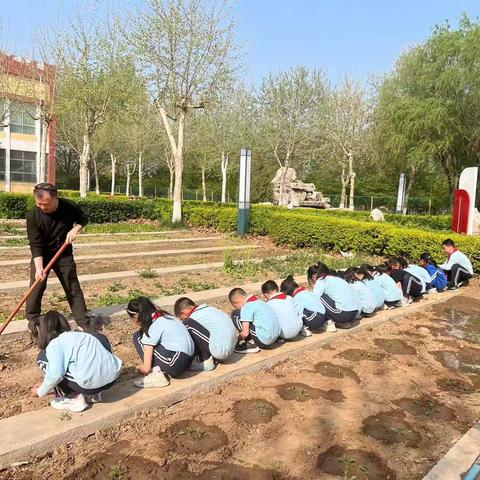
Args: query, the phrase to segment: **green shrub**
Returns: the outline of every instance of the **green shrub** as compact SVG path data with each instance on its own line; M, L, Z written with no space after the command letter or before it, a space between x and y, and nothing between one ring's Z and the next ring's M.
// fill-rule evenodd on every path
M0 192L0 218L7 218L15 219L20 218L25 218L28 211L34 207L34 202L33 195L20 193L14 193Z

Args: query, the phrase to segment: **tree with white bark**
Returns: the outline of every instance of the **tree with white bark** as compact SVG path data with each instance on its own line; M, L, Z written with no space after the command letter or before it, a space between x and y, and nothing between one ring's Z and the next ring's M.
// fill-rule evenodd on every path
M350 185L348 208L354 210L355 179L356 177L355 164L359 156L365 147L368 134L368 128L371 112L371 106L365 89L357 82L346 76L343 83L338 87L331 90L327 97L326 108L318 114L318 121L319 135L323 140L333 159L340 163L341 171L341 185L340 208L347 208L347 189Z
M58 109L59 115L76 114L81 125L82 147L79 157L80 168L79 175L79 188L81 198L86 196L88 185L88 175L91 157L90 150L93 137L102 124L129 99L136 75L134 66L125 52L117 22L111 20L110 15L96 7L89 14L87 23L85 15L80 14L70 19L63 28L54 32L53 55L57 60L59 94Z
M134 16L129 34L130 42L134 47L142 71L148 82L150 92L154 100L166 134L174 163L174 181L172 222L176 223L182 221L182 193L184 162L184 152L188 118L194 110L204 108L219 92L230 79L236 66L234 32L231 9L228 3L222 0L147 0L144 8L139 8Z
M260 120L260 138L268 145L269 153L282 171L280 182L280 205L288 205L288 198L285 194L285 179L289 167L300 169L306 166L311 159L311 150L313 143L313 120L315 112L320 108L324 101L325 93L325 80L322 72L315 70L310 71L301 65L289 71L271 75L264 79L257 98L258 116Z

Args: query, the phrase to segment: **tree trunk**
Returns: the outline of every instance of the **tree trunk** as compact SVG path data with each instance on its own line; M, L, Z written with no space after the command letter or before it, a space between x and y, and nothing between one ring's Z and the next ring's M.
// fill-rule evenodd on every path
M172 223L177 223L182 221L182 201L183 179L183 158L184 136L184 132L186 112L185 110L181 110L179 116L177 148L174 157L174 166L175 170L174 181L173 204Z
M168 198L171 199L173 198L173 191L174 173L174 168L172 163L172 167L169 167L169 172L170 176L169 183L169 187Z
M141 151L139 152L138 163L138 179L139 193L139 197L143 197L143 152Z
M222 186L221 201L222 203L226 203L227 199L226 200L227 180L227 174L229 162L229 156L224 153L226 152L222 152L221 166L222 178Z
M346 204L346 190L348 183L349 178L346 174L345 164L342 164L341 181L342 188L341 189L340 202L339 207L340 209L344 209Z
M116 162L117 160L115 154L111 153L110 153L111 163L111 191L110 195L113 197L115 194L115 189L116 171Z
M40 179L40 183L45 182L47 178L47 156L46 152L47 142L48 136L49 124L42 115L41 120L41 132L40 155L40 170L39 175Z
M286 197L285 188L286 179L288 168L288 160L283 168L282 166L282 173L280 178L279 195L279 205L284 206L288 206L289 200L287 196Z
M98 171L96 157L97 156L93 156L92 159L94 168L95 186L95 191L98 196L100 193L100 189Z
M126 173L127 171L126 184L126 188L125 195L128 197L130 194L130 176L131 178L130 169L128 165L127 164Z
M355 178L356 174L353 170L353 165L354 157L353 152L350 152L348 156L349 162L349 173L348 178L350 182L349 203L349 208L350 210L354 210L354 198Z
M207 200L207 194L205 176L205 166L202 166L201 170L202 182L202 188L203 198L203 202L206 202Z
M80 161L79 172L79 183L80 197L83 198L87 197L88 185L89 170L90 148L90 136L87 130L83 135L83 146L79 161Z

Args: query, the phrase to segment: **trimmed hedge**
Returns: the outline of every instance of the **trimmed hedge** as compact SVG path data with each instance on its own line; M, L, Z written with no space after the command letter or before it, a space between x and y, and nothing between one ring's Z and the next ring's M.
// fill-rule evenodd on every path
M337 218L326 215L313 215L288 211L270 210L266 207L254 206L251 211L250 232L253 234L270 236L276 243L293 247L316 247L346 251L350 250L383 256L396 255L403 251L415 260L424 252L430 252L438 262L444 262L444 256L441 244L446 238L452 238L460 249L469 256L475 269L480 271L480 238L461 235L450 232L434 232L396 226L391 224L359 221L348 218ZM222 231L235 231L238 211L234 208L210 208L192 207L189 212L188 221L192 226L216 228Z

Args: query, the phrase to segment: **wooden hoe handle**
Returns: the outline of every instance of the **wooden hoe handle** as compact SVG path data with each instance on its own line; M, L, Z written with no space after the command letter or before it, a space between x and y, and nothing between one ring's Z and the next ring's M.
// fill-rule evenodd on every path
M45 280L44 278L39 278L33 283L16 306L12 311L7 319L0 326L0 336L10 322L15 316L31 294L35 288ZM60 248L51 260L44 269L45 276L47 275L53 266L69 245L66 241Z

